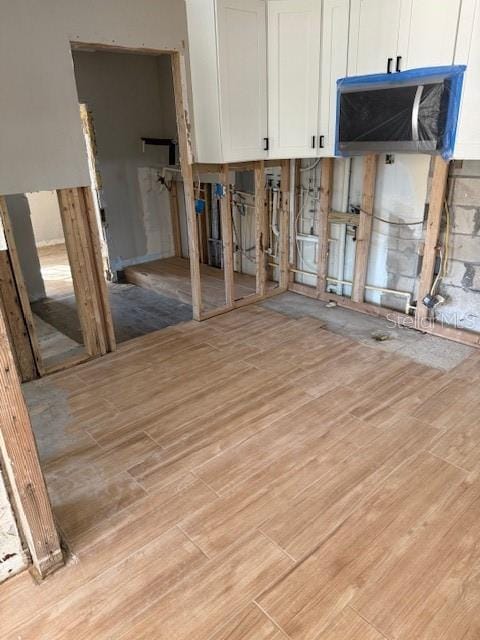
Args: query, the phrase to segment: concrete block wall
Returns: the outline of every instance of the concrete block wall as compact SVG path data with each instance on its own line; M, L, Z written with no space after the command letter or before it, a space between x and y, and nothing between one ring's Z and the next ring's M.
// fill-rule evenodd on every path
M446 298L446 303L436 309L436 318L443 323L480 332L480 161L455 161L451 167L448 191L451 215L448 268L438 291ZM446 231L444 222L443 229L443 239Z

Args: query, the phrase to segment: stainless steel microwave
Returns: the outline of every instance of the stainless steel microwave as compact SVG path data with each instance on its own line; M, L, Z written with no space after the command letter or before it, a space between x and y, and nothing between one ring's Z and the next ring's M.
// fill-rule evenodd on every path
M345 78L338 82L337 128L336 155L354 155L379 152L405 152L441 154L447 157L452 155L453 151L460 100L464 66L456 66L413 70L397 73Z

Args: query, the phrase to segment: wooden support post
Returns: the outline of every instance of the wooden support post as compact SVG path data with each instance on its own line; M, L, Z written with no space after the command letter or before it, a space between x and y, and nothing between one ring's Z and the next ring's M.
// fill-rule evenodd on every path
M321 171L320 184L319 221L318 227L317 272L317 291L322 292L326 291L328 271L329 241L329 214L331 207L331 198L333 182L334 158L322 158L320 167Z
M45 483L39 462L36 446L28 413L22 393L7 333L3 314L0 310L0 450L12 492L17 514L28 546L34 567L39 576L44 577L63 564L63 558Z
M228 164L223 164L220 179L225 191L220 203L223 256L223 263L225 286L225 302L227 306L232 306L234 299L234 271L233 248L233 234L231 208L229 171Z
M84 214L83 218L85 222L87 237L87 247L91 266L93 274L97 303L100 309L101 321L100 331L105 335L106 348L108 352L113 352L116 348L116 341L108 293L108 289L106 279L106 275L102 253L101 240L100 235L101 231L99 223L97 219L93 199L93 195L90 187L84 187L79 189L82 210Z
M12 227L7 207L5 198L0 195L0 216L3 229L8 250L12 273L14 277L19 301L24 321L27 328L30 343L37 370L41 376L44 371L42 359L28 293L23 276Z
M169 193L169 197L171 217L172 231L175 257L182 257L181 232L179 212L178 201L178 190L176 181L172 179L170 184Z
M267 271L266 266L266 251L265 253L267 238L265 235L265 225L266 214L265 201L265 182L264 161L259 161L255 163L254 175L255 177L255 215L256 237L256 292L261 296L265 296Z
M189 140L190 130L186 98L186 89L184 85L184 78L183 61L180 53L171 53L177 125L179 144L180 160L183 179L189 244L189 256L191 277L192 307L193 319L201 320L202 301L201 296L201 282L198 235L194 197L194 189L192 167L192 160Z
M432 286L443 208L446 188L448 177L449 163L439 156L436 156L433 161L433 174L429 202L427 224L421 273L418 291L416 314L416 320L420 323L428 317L428 309L422 302L425 296L429 294Z
M69 259L79 318L82 329L85 349L90 356L102 355L115 348L115 341L101 259L101 255L99 243L95 242L96 230L91 227L90 220L94 214L89 192L81 188L60 189L57 192L65 238L65 243Z
M359 225L357 233L355 265L351 299L355 302L363 302L367 274L369 251L372 226L377 163L378 157L375 155L368 155L364 157L364 167L363 188L361 208Z
M280 235L279 242L279 287L286 290L288 286L289 278L289 224L290 202L290 160L283 160L281 164L281 177L280 181L281 199L279 210L280 216L279 231Z
M0 250L0 307L2 311L6 325L16 364L22 381L24 382L32 380L36 378L38 374L28 330L20 303L15 280L8 251Z

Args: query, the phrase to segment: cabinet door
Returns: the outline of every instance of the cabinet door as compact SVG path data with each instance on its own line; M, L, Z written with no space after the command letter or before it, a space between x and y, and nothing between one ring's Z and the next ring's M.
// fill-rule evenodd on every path
M316 156L318 118L318 86L320 51L321 12L321 0L268 0L268 93L270 158L290 158Z
M399 62L401 70L414 68L444 65L449 65L453 64L461 0L402 0L402 5L397 56L401 56Z
M267 85L266 62L266 17L265 2L260 0L217 0L218 57L220 88L220 102L223 155L225 162L262 159L267 156L264 150L264 140L267 136Z
M349 0L323 0L322 17L322 36L320 74L320 102L319 125L319 156L334 156L337 102L337 95L336 84L338 79L346 76L347 70L349 10L350 4Z
M394 70L397 50L401 4L401 0L352 0L351 13L348 70L349 75L361 75L375 73L387 73L388 58L392 59L390 70Z
M480 118L478 114L480 102L480 40L480 0L463 0L459 26L459 32L455 56L455 64L466 64L467 68L465 74L463 90L454 155L455 159L480 160Z

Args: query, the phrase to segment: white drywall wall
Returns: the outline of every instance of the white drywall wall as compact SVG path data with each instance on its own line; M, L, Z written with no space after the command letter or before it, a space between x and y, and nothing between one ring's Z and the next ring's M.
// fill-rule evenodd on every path
M0 156L0 194L9 194L48 190L65 187L89 185L89 176L85 145L82 133L70 46L70 42L78 42L158 50L183 50L187 35L184 1L178 0L66 0L0 0L0 80L2 89L0 93L0 136L2 152Z
M28 193L26 194L30 210L30 214L35 240L36 247L41 247L64 242L64 235L57 195L55 191L43 191L45 192Z
M152 200L152 189L158 190L153 172L147 176L138 172L168 164L168 147L146 145L143 151L141 137L177 138L172 75L169 56L152 56L105 52L74 51L75 74L80 102L86 103L92 115L96 139L97 167L101 177L101 202L105 211L107 240L112 271L118 270L129 264L173 255L173 244L169 252L170 214L167 194Z

